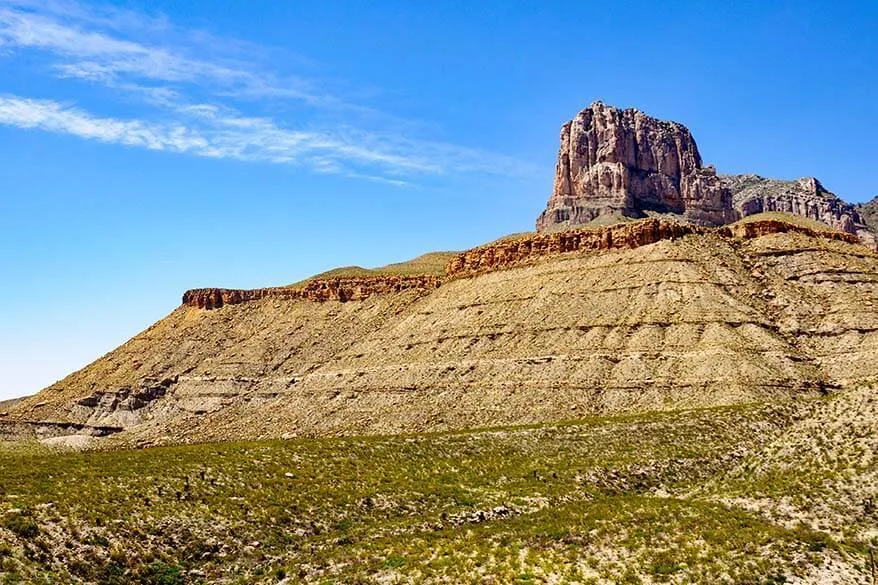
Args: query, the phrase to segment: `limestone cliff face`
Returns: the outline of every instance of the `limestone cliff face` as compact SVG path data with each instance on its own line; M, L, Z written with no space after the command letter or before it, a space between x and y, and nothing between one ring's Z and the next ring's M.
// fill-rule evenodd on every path
M269 297L283 299L303 299L317 302L361 300L376 294L383 294L411 289L429 290L440 285L440 277L429 275L415 275L413 276L383 276L318 279L312 280L300 287L276 287L245 290L239 289L208 288L194 289L185 292L182 299L183 305L204 309L215 309L223 306L258 300Z
M712 167L704 167L695 141L688 129L681 124L658 120L634 109L622 110L596 102L562 127L560 148L556 165L553 191L546 208L536 221L537 231L554 231L580 225L617 220L622 216L636 218L657 214L672 214L689 223L704 226L720 226L757 213L776 211L807 217L845 232L858 235L863 244L876 248L876 236L858 210L861 206L850 205L828 191L812 176L788 182L751 175L718 176Z
M750 238L779 233L801 233L810 237L858 243L856 235L830 230L816 230L782 221L764 220L726 226L717 229L701 227L660 218L649 218L641 221L594 228L522 236L471 249L452 257L445 269L445 278L453 279L506 269L560 255L581 252L596 252L624 249L632 249L666 240L672 240L691 234L715 234L720 237ZM182 301L184 306L208 310L270 298L286 300L305 300L315 302L343 302L364 300L374 295L383 295L404 291L429 292L442 284L442 277L431 275L382 275L377 276L322 278L312 280L300 286L246 289L202 288L185 291Z
M645 212L674 213L700 225L720 225L735 220L730 193L712 169L704 167L696 144L689 130L680 124L658 120L634 109L621 110L596 101L561 128L561 144L556 167L553 192L546 209L537 220L537 231L543 231L557 225L583 225L601 216L622 215L632 217L643 217Z
M864 224L855 206L846 203L825 189L816 178L807 177L792 181L784 181L752 175L722 176L722 180L732 193L734 206L741 217L772 211L788 213L813 219L845 232L855 233L858 228L863 228Z
M446 277L451 278L475 275L519 265L545 257L574 252L595 251L618 249L631 249L650 244L666 239L672 239L696 232L695 227L657 218L632 223L587 230L575 230L521 237L482 246L459 254L450 261L446 269Z

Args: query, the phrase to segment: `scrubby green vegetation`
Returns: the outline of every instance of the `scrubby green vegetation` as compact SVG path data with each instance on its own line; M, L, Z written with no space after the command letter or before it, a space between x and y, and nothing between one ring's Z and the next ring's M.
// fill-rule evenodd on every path
M777 221L811 229L817 231L830 231L835 229L829 225L807 217L790 213L769 211L751 215L738 220L734 225L750 223L761 221Z
M680 582L777 583L815 569L828 555L863 555L823 532L804 527L783 527L750 512L688 495L710 478L727 471L780 434L795 414L790 408L751 406L586 420L550 426L477 430L463 433L369 438L310 439L165 447L131 451L56 453L40 447L0 449L0 583L274 583L280 581L326 583L403 583Z
M718 499L747 502L761 509L764 515L786 525L801 523L830 534L862 550L878 548L878 469L876 462L878 404L873 387L850 389L818 402L814 415L793 424L780 438L727 474L721 474L706 484L702 491Z

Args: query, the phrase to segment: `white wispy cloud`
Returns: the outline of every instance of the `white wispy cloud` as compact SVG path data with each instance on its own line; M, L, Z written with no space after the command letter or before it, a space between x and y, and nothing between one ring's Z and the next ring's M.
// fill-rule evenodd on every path
M181 110L181 117L190 123L173 122L169 123L96 116L77 107L50 100L38 100L9 95L0 97L0 124L72 135L80 138L153 150L189 154L205 157L286 164L304 165L317 172L334 173L401 186L411 184L403 177L444 172L443 164L450 163L463 172L491 172L510 163L506 159L453 146L430 142L413 143L401 139L342 128L332 131L292 130L281 128L266 118L246 117L208 105L192 106ZM384 175L367 173L362 169L376 169Z
M79 77L87 80L113 82L128 78L173 83L196 83L215 90L234 91L255 95L266 94L279 95L312 103L336 100L331 97L308 91L307 82L292 77L280 82L267 72L256 73L227 64L200 59L186 55L187 48L183 46L167 47L153 46L115 37L102 31L84 29L95 22L81 16L75 22L61 21L53 10L44 14L15 7L14 1L11 7L0 8L0 41L4 46L48 51L62 60L54 66L66 77Z
M66 83L84 82L106 88L112 97L135 96L144 108L131 118L101 115L62 99L41 99L17 95L0 96L0 124L66 134L101 142L206 157L298 165L319 173L331 173L402 186L411 184L416 176L449 173L514 173L523 167L508 157L476 149L410 137L386 128L375 128L361 123L364 116L375 112L374 108L355 104L322 89L319 82L277 72L253 56L271 52L251 44L215 38L205 32L181 30L162 17L153 17L109 7L89 7L67 0L0 0L0 58L15 58L18 53L33 52L44 57L45 72ZM260 100L296 103L295 119L282 119L260 112Z
M197 134L180 125L159 126L149 125L137 120L121 120L92 116L76 108L67 107L54 101L26 99L14 97L0 97L0 123L25 128L34 128L52 132L70 134L82 138L158 150L169 150L179 152L198 151L207 154L209 147L208 142Z

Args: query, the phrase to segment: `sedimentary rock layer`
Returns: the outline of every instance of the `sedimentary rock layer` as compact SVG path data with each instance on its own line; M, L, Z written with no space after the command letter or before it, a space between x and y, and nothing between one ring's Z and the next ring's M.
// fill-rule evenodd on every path
M54 428L123 428L113 436L147 443L280 435L408 432L559 420L591 413L612 413L684 408L764 400L781 401L878 378L878 258L847 235L773 222L757 222L716 230L642 222L569 239L569 234L538 235L526 245L515 239L465 253L442 286L430 289L406 288L344 301L267 296L210 310L184 305L115 351L12 408L4 419L20 424L50 421Z
M828 229L820 230L776 220L758 220L711 229L654 218L636 222L585 230L577 230L533 235L504 240L463 252L452 258L446 269L446 276L450 278L473 275L510 267L561 254L620 249L631 249L669 239L675 239L691 234L714 234L720 237L733 238L752 238L775 233L799 233L816 238L858 243L858 238L854 235Z
M722 237L751 238L773 233L798 232L814 237L858 243L856 236L833 230L817 230L781 221L771 220L755 221L727 226L714 230L657 218L637 222L590 229L522 236L479 247L453 256L444 272L447 278L458 278L507 268L561 254L604 251L616 249L631 249L691 234L713 233ZM371 296L409 290L427 292L440 286L443 278L431 275L388 276L387 275L313 279L301 286L248 289L201 288L185 291L182 301L183 305L203 309L210 309L268 298L291 300L299 299L317 302L362 300Z
M373 295L412 289L424 291L438 287L441 281L439 277L430 275L417 275L413 276L377 276L318 279L312 280L299 287L276 287L245 290L239 289L208 288L192 289L185 292L182 301L184 305L205 309L213 309L231 304L235 304L267 298L311 300L315 302L361 300Z

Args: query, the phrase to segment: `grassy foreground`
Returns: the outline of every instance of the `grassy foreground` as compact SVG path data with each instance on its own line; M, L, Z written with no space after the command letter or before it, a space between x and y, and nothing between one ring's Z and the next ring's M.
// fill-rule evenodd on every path
M375 438L307 439L269 442L208 444L125 451L58 453L37 445L8 445L0 450L0 582L5 583L415 583L782 583L812 574L831 559L841 559L867 574L867 550L803 525L789 526L697 494L700 486L734 468L784 432L798 414L793 408L753 406L586 420L550 426L480 430L463 433Z

